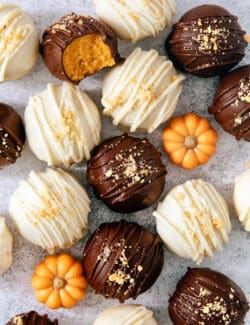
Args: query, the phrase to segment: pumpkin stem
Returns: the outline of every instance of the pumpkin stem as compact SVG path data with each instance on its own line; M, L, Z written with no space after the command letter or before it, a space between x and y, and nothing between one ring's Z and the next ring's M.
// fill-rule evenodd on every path
M59 289L60 289L64 288L66 283L65 280L59 277L55 277L53 282L54 288Z
M198 143L197 138L196 136L187 136L186 138L185 136L184 144L188 149L192 149L196 147Z

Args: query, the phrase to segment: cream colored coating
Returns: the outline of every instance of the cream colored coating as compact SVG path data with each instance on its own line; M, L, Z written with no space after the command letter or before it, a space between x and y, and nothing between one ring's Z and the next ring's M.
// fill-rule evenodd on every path
M175 0L99 0L94 0L97 16L105 23L112 28L119 38L134 42L151 36L155 36L172 24L172 19L175 14L176 9Z
M137 47L127 58L123 64L112 68L104 75L102 103L104 107L104 115L112 116L114 125L120 124L126 127L131 132L146 131L150 133L154 131L159 125L169 119L175 111L182 88L182 81L186 78L182 75L177 73L171 61L164 56L160 56L156 50L144 51Z
M0 275L3 273L11 266L12 262L12 254L13 242L13 238L5 222L5 218L0 216Z
M37 61L39 50L39 38L34 24L30 17L18 6L14 4L0 3L0 82L15 80L21 78L31 70Z
M238 217L240 221L244 227L246 231L250 231L250 165L249 168L243 173L237 177L236 176L235 182L233 198L234 206Z
M83 158L90 159L90 152L100 142L101 122L99 113L97 108L87 94L81 91L79 87L66 82L61 85L48 84L45 91L30 98L28 105L25 111L24 117L27 139L30 148L37 157L39 159L47 162L49 166L56 165L62 165L68 168L71 164L80 162Z
M112 307L107 309L98 316L93 325L150 325L157 325L157 323L153 316L153 312L149 310L145 307L141 305L134 305L120 305Z
M88 226L88 215L90 211L90 201L84 188L69 174L60 169L49 169L44 173L36 173L32 170L27 179L20 182L18 187L11 197L9 208L10 214L20 234L27 240L45 249L51 254L58 249L63 249L71 247L77 242L86 234Z
M159 203L157 210L153 214L156 220L157 231L165 244L169 249L179 256L190 259L199 264L203 261L204 257L212 258L215 252L223 250L223 245L229 241L229 234L231 230L231 225L228 207L224 199L211 184L202 180L192 180L175 187L168 193L163 201Z

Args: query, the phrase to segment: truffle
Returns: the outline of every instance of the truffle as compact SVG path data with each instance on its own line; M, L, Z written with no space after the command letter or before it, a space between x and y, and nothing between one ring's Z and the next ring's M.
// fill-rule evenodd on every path
M181 17L180 21L173 26L173 31L168 37L166 43L166 48L169 55L173 60L177 67L195 75L202 77L208 77L225 74L244 58L244 50L247 45L244 35L245 33L238 23L238 18L222 7L214 5L201 5L190 10Z
M51 255L55 250L69 248L81 239L86 234L88 226L88 215L90 211L90 201L84 188L69 174L60 169L47 169L46 172L38 174L32 171L31 172L28 179L20 182L18 187L11 197L9 209L10 214L20 234L27 240L47 250Z
M190 259L199 264L203 261L204 257L212 258L214 253L223 249L223 244L229 241L229 234L231 230L231 225L228 207L224 199L211 184L202 180L192 180L175 187L167 194L163 202L159 203L157 210L153 214L156 218L157 231L165 244L170 250L179 256Z
M29 146L38 159L42 160L47 162L49 166L56 165L62 165L68 168L71 164L81 162L83 158L90 159L90 152L100 142L101 122L99 112L96 106L88 96L87 94L80 90L80 88L65 81L62 85L48 84L46 90L30 98L29 102L24 115L26 133Z
M136 299L137 296L150 288L157 279L162 270L164 257L162 245L158 235L154 235L136 223L121 220L121 221L109 223L103 223L91 236L84 249L83 256L83 267L87 281L94 289L96 293L101 294L107 298L118 298L121 303L130 298Z
M237 140L243 139L250 142L250 64L231 71L228 75L221 79L212 104L208 110L210 114L213 114L218 123L222 126L224 130L230 133L235 136Z
M183 75L177 73L173 66L172 62L163 56L160 56L156 50L144 51L137 47L127 58L124 63L111 69L104 75L103 86L102 103L104 107L103 115L112 116L114 126L119 124L130 132L152 132L162 123L169 119L175 111L182 88L182 81L185 79Z
M250 164L249 167L245 172L240 175L236 177L235 181L233 199L235 209L238 217L244 227L246 231L250 231L250 195L249 197L250 191Z
M19 158L25 142L25 133L23 124L21 118L17 112L11 107L5 104L0 103L0 169L5 167L16 162L17 158Z
M1 255L0 262L0 275L3 273L11 266L12 262L12 256L13 242L13 238L6 224L5 219L5 218L0 216L0 257Z
M208 268L189 268L187 272L184 276L178 283L175 292L169 301L169 313L174 325L227 325L231 324L238 325L243 324L245 316L248 310L248 303L245 295L239 286L229 278L221 273L212 270Z
M103 69L114 65L121 60L118 51L118 45L115 35L109 27L91 17L83 15L80 16L73 13L63 17L56 22L44 32L40 48L40 51L46 65L52 75L59 79L77 84L87 76Z
M148 207L154 203L162 193L164 187L166 170L161 159L161 153L146 139L133 138L124 133L124 135L111 138L101 143L95 150L90 161L88 162L87 171L87 176L89 183L93 186L96 196L106 204L111 209L118 212L127 213L141 210Z
M166 0L160 1L156 0L144 1L137 1L125 0L121 1L105 0L94 0L97 16L105 23L110 26L120 39L128 40L134 42L151 36L155 36L167 27L171 25L173 16L175 15L175 0Z
M58 321L56 320L52 321L49 319L48 318L47 314L43 315L39 315L37 312L33 311L29 312L20 314L12 318L6 325L58 325Z
M2 3L1 1L0 6L1 25L0 36L1 59L0 62L0 82L16 80L27 74L34 66L37 60L39 52L39 38L34 24L30 17L18 6L14 4Z
M136 305L131 304L127 305L120 305L111 307L102 312L95 321L93 325L111 325L109 324L116 325L134 325L138 324L145 325L156 325L158 324L153 316L153 312L149 310L145 307L141 305Z

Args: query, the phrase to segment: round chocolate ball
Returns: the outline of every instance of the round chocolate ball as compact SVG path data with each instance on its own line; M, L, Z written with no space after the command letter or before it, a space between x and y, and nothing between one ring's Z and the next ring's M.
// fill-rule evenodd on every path
M106 204L111 209L118 212L127 213L141 210L148 207L154 203L162 193L164 187L166 170L161 159L161 154L146 138L142 139L131 137L126 134L111 138L101 143L95 150L88 164L87 171L87 176L89 183L93 186L96 196Z
M59 79L77 84L87 76L101 70L106 67L112 66L121 60L118 51L118 45L116 37L112 30L107 26L91 17L83 15L77 15L73 13L63 17L52 24L53 25L44 31L40 48L40 51L46 65L52 75Z
M166 44L166 48L169 55L172 59L177 67L195 75L202 77L207 77L224 74L241 61L244 56L244 50L247 44L244 38L245 33L241 28L238 22L238 18L222 7L214 5L201 5L190 10L181 17L180 21L173 26L173 30L167 39Z
M25 135L24 126L21 118L17 112L11 107L5 104L0 103L0 169L5 167L16 162L17 158L19 158L25 142Z
M7 321L6 325L49 325L58 325L58 321L56 320L52 321L48 318L47 314L43 315L39 315L37 312L33 311L31 311L31 312L19 314L14 317L8 322Z
M154 235L136 223L121 220L121 221L109 223L103 223L92 235L85 246L83 254L83 267L87 281L94 288L95 292L101 294L107 298L115 298L122 302L129 298L136 299L137 296L150 288L154 283L162 271L164 257L162 244L158 235Z
M247 300L245 295L239 286L229 278L221 273L212 270L208 268L189 268L187 272L184 276L178 283L175 292L169 301L169 313L174 325L196 325L200 324L209 325L227 325L232 324L239 325L244 323L245 316L249 308Z
M218 123L220 123L224 130L230 133L235 136L237 140L243 139L250 142L250 65L246 65L232 71L227 75L221 79L211 106L210 106L208 110L210 114L213 114Z

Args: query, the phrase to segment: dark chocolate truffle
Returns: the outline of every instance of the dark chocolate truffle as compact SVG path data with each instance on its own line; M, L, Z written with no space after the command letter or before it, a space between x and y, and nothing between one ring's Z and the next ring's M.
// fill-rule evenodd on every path
M33 311L30 311L32 312L20 314L12 318L6 325L58 325L58 321L57 320L51 321L49 320L47 315L46 314L41 316L37 312Z
M8 165L15 163L18 157L20 157L25 141L25 133L23 124L21 118L15 110L11 107L5 104L0 103L0 169Z
M135 299L138 295L149 289L154 283L160 274L162 269L164 258L162 244L158 235L154 235L136 223L129 222L122 220L118 222L106 223L101 224L100 226L90 238L85 246L83 256L83 267L88 283L95 289L96 293L100 293L107 298L115 298L122 302L129 298Z
M226 276L220 273L207 268L189 268L187 272L177 285L176 291L169 301L169 313L174 325L227 325L231 324L238 325L242 324L249 307L245 295L239 286Z
M210 114L213 114L218 123L220 123L224 129L226 131L234 135L237 140L244 139L250 142L250 64L239 68L231 72L223 78L222 78L220 82L212 104L208 110Z
M114 65L121 60L117 50L118 44L115 35L109 27L91 17L85 16L80 16L73 13L63 17L55 23L44 32L40 48L40 51L45 63L52 75L62 80L69 81L78 84L84 78L106 67Z
M238 23L238 18L223 8L215 5L201 5L190 10L181 17L180 21L173 26L173 30L166 42L166 48L169 55L172 59L176 66L188 72L201 77L207 77L224 74L241 61L244 56L244 50L247 44L244 38L244 32Z
M96 148L92 157L88 164L87 173L87 177L90 184L93 185L96 196L100 199L112 210L124 213L128 213L141 210L153 204L161 194L164 187L166 170L161 160L161 153L146 139L138 139L125 134L107 140L103 142Z

